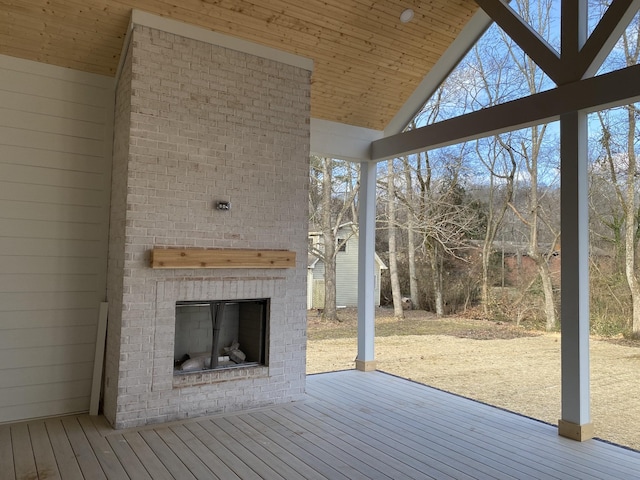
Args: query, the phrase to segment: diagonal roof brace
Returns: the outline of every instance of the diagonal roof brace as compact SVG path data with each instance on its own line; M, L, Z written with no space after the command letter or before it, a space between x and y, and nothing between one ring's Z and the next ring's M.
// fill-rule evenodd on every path
M640 9L640 0L613 0L602 18L587 40L584 46L580 51L577 60L578 78L585 78L595 75L626 29Z
M515 13L511 7L499 0L476 0L476 2L518 45L557 85L563 84L567 81L565 69L564 71L559 53L534 30Z

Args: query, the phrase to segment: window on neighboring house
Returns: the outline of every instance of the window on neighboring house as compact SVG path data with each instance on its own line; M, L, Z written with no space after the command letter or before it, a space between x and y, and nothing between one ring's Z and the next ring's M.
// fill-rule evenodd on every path
M308 245L310 249L313 249L322 251L322 245L320 240L320 236L314 235L308 237Z
M337 242L337 248L338 252L346 252L347 241L344 239L338 239Z

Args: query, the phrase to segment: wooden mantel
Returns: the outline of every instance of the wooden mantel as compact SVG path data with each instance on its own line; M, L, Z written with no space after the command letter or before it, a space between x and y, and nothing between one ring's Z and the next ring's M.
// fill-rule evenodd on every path
M231 249L172 248L153 248L151 255L151 268L158 269L189 269L212 268L291 268L295 266L296 253L292 251L282 250Z

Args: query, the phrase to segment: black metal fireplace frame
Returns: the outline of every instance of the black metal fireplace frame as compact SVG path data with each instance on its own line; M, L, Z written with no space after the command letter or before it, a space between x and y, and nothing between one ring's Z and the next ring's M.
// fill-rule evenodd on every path
M210 319L212 323L212 339L211 344L210 367L196 372L200 373L204 371L209 371L219 369L220 333L226 307L231 304L256 304L261 307L260 316L260 338L258 342L259 348L259 352L254 360L237 366L268 365L267 355L268 345L268 325L270 317L270 298L261 298L259 299L241 299L219 300L206 300L176 301L176 309L181 306L202 307L208 307ZM194 371L182 372L182 374L190 373L194 373Z

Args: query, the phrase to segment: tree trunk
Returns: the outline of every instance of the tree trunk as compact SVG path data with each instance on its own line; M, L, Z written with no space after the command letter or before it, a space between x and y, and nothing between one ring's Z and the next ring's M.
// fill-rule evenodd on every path
M541 280L544 296L544 308L546 320L546 330L551 331L555 329L557 325L557 316L554 299L553 287L547 261L539 262L538 269Z
M322 315L325 320L338 320L338 311L336 307L336 262L324 262L324 308ZM328 258L332 258L333 252L326 250L331 250L335 249L335 240L333 240L333 235L329 238L325 238L325 250Z
M322 162L322 171L323 175L322 182L322 228L324 247L323 257L325 270L324 280L325 300L323 314L323 319L334 321L338 320L336 304L336 240L333 228L331 204L333 169L332 160L328 158L324 158Z
M410 287L411 309L417 309L419 305L419 299L418 282L416 266L416 254L415 233L413 229L413 222L409 222L408 231L408 257L409 279Z
M623 212L624 218L623 228L624 248L623 254L625 274L632 301L632 314L631 329L634 336L640 337L640 284L635 271L637 242L636 233L638 228L636 215L637 211L635 195L635 188L637 164L637 159L635 154L634 137L636 125L635 112L632 106L627 106L628 112L627 150L628 164L623 180L617 175L617 169L615 148L612 142L612 132L603 115L599 112L598 116L603 133L601 142L604 149L608 164L611 183L615 189L617 198ZM618 226L617 222L612 222L613 228Z
M434 292L434 299L436 314L438 318L444 316L444 305L442 288L443 284L442 274L443 276L443 263L437 245L435 245L430 256L432 275L432 281Z
M489 194L486 218L486 229L481 253L482 267L482 276L481 299L484 314L487 318L491 312L490 284L489 272L490 263L493 252L493 244L505 217L507 209L513 198L515 176L517 169L517 163L513 151L500 136L495 136L494 147L501 146L506 155L506 159L503 167L498 167L499 159L498 152L494 149L489 154L490 158L482 161L489 171ZM500 179L504 184L504 196L498 205L496 199L497 188L495 179ZM482 160L481 152L477 149L478 155Z
M416 257L415 252L416 248L415 237L415 222L414 215L408 211L407 227L408 247L407 245L408 255L409 283L412 308L418 308L419 302L417 273L416 268ZM404 159L404 170L406 186L406 190L407 203L414 206L413 182L409 163L406 157Z
M489 243L486 238L482 248L482 274L481 297L481 301L483 309L483 313L487 318L490 314L490 301L489 278L489 268L490 258L492 251L492 246L493 242Z
M396 234L395 177L394 172L393 160L387 160L388 190L388 234L389 256L389 268L394 310L394 317L400 319L404 319L404 312L402 306L402 298L399 280L397 263Z
M634 337L640 337L640 286L635 269L636 259L636 234L638 226L637 222L636 193L636 186L637 164L634 141L636 121L635 116L635 110L629 106L627 109L629 126L627 137L628 172L626 177L625 246L625 271L632 299L633 310L632 317L632 333Z
M355 202L359 189L359 183L355 180L358 176L358 165L326 157L311 156L310 163L309 209L310 217L310 222L317 226L317 230L323 235L320 241L315 240L309 244L309 252L321 260L325 268L324 288L325 296L323 309L323 317L328 320L338 320L336 305L337 301L336 284L336 258L339 253L339 246L345 243L349 238L338 239L340 227L346 221L354 221L357 217L357 208Z
M547 257L540 252L539 239L539 217L540 205L538 187L538 162L541 140L544 134L545 127L535 126L531 128L531 137L532 141L531 154L528 164L531 186L529 205L530 218L529 223L529 257L535 262L542 282L544 299L544 310L546 318L546 331L553 331L557 326L557 322L553 289L549 271Z

